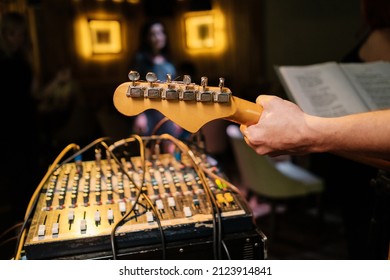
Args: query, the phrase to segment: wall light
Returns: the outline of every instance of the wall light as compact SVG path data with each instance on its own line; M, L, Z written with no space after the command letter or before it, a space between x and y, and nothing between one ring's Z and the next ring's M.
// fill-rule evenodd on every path
M92 52L94 54L102 54L119 53L122 49L121 35L120 28L120 22L115 20L89 20L88 23L90 32Z
M190 52L203 53L216 52L222 52L225 48L226 41L225 26L223 18L221 14L214 11L204 11L202 12L196 12L186 13L184 16L185 39L185 43L186 49Z

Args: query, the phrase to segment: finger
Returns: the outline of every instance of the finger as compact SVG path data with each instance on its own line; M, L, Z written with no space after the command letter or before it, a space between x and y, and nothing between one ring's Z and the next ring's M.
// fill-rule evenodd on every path
M242 124L241 126L240 124L240 129L241 133L245 136L243 137L247 137L247 133L248 135L247 130L247 125Z

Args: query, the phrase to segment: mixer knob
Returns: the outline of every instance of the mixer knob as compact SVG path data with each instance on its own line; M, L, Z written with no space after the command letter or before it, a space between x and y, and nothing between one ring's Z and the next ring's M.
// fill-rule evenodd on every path
M70 211L69 209L68 216L68 221L70 222L74 220L74 211L72 208Z
M125 202L121 201L119 203L119 209L121 213L125 213L126 211L126 206Z
M95 194L95 198L97 203L100 203L101 201L101 192L99 191L98 190Z
M113 192L111 191L107 191L107 197L108 201L112 201L113 199Z
M45 229L46 229L45 225L41 224L40 226L39 224L38 232L38 236L44 236L45 234Z
M86 219L82 219L80 222L80 230L82 234L84 232L85 234L87 227L87 223Z
M151 213L150 211L146 213L146 216L147 222L153 222L154 221L154 217L152 211Z
M183 209L185 217L190 217L192 216L192 212L190 207L186 206L183 208Z
M110 222L112 222L114 219L114 214L112 209L108 209L107 212L107 217Z
M84 192L83 195L83 201L85 205L87 205L89 200L89 193Z
M120 200L121 199L125 198L124 197L124 190L123 189L119 189L118 192Z
M71 204L74 205L76 204L77 200L77 191L76 193L72 193L71 198Z
M45 200L46 202L46 207L49 208L50 208L50 207L52 203L52 196L46 196Z
M227 201L227 202L232 203L234 203L234 198L230 192L228 192L224 194L224 196Z
M101 216L99 211L98 209L95 213L94 218L95 218L95 222L100 222L101 218Z
M54 235L58 235L59 231L59 223L53 223L52 228L52 234Z
M168 203L169 207L175 207L175 202L174 197L168 197Z
M59 205L62 206L64 204L65 196L63 195L59 195L58 197Z
M164 209L163 201L161 199L157 199L159 200L156 200L156 205L157 209L161 210Z
M200 203L197 195L195 195L197 194L193 195L193 200L192 198L194 206L197 208L200 206Z

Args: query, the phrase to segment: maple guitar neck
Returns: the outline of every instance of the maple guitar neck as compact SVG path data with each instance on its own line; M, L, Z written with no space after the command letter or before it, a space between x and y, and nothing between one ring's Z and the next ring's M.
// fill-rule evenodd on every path
M233 102L235 103L237 108L236 109L232 115L223 118L225 119L239 124L243 124L248 126L251 125L258 123L259 120L261 116L263 109L260 105L237 97L232 97Z
M134 116L148 109L154 109L159 111L169 119L190 132L195 133L204 125L212 120L223 119L248 126L258 123L264 108L260 105L231 95L231 90L223 86L224 79L220 77L220 85L217 87L211 87L207 86L207 78L202 77L202 84L198 85L188 82L158 82L153 73L148 73L147 78L148 81L138 81L139 77L138 73L134 71L130 71L129 76L130 81L119 85L115 91L113 98L114 104L118 111L123 114L129 116ZM377 168L390 171L390 162L379 158L370 157L347 153L333 153L335 154Z

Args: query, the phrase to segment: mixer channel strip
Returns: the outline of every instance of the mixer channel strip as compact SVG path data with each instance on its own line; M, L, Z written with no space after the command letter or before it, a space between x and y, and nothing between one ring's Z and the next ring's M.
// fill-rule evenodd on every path
M158 221L160 221L166 242L174 242L213 235L213 209L204 184L209 186L221 213L221 225L224 234L252 230L254 226L251 212L241 196L235 193L219 180L206 176L206 181L200 177L195 168L185 156L179 162L172 154L162 154L153 160L147 160L144 166L139 157L122 158L120 166L112 159L65 164L54 172L41 191L31 224L24 245L24 251L27 259L48 259L110 250L111 246L110 236L115 224L132 209L125 222L120 224L115 231L115 242L118 249L143 245L160 244L161 236ZM151 201L158 214L157 218L151 206Z

